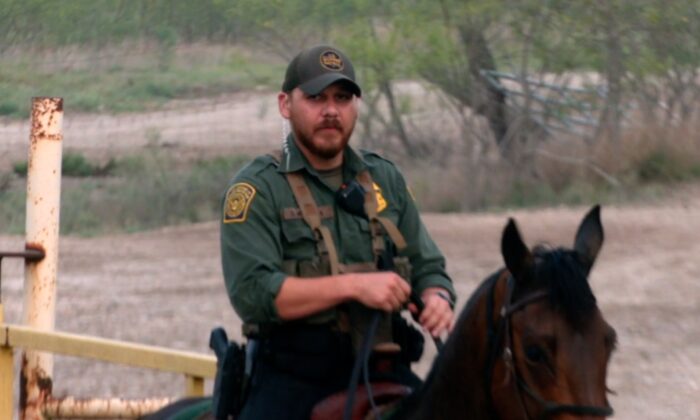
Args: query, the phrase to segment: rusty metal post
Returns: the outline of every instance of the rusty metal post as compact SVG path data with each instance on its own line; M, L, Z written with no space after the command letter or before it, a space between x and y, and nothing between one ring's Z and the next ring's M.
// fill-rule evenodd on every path
M44 250L45 256L40 262L27 262L25 272L25 285L24 320L27 325L41 329L53 330L55 323L55 299L58 258L59 221L62 145L63 102L62 98L43 98L32 99L31 128L27 180L26 230L26 245L28 249ZM42 419L41 406L51 394L53 367L53 358L52 354L26 350L22 357L22 370L20 380L20 418L28 420Z
M13 412L13 391L14 373L13 352L11 347L7 346L5 342L0 342L0 419L11 419ZM4 311L2 302L0 299L0 326L2 326L4 322ZM0 265L2 260L0 257Z

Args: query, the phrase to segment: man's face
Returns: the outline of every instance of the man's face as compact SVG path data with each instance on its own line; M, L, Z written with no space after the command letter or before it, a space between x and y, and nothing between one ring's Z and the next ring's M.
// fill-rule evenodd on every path
M342 152L349 140L354 128L358 113L358 98L340 82L329 86L317 95L308 95L297 87L289 93L280 93L278 97L280 112L284 118L289 119L295 136L300 143L300 147L318 158L326 160L332 159Z

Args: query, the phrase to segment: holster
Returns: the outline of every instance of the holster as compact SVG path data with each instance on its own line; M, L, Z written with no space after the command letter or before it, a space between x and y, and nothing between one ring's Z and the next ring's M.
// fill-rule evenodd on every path
M217 359L217 372L214 387L212 407L212 412L217 420L226 420L233 419L241 410L247 395L252 369L246 369L246 346L229 340L223 328L218 327L212 330L210 337L210 348L215 352Z

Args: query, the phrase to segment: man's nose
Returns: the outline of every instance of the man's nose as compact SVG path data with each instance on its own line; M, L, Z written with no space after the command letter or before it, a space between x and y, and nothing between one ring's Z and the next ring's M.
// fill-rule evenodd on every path
M326 101L325 105L323 108L323 115L326 116L337 116L338 114L338 110L337 105L333 99Z

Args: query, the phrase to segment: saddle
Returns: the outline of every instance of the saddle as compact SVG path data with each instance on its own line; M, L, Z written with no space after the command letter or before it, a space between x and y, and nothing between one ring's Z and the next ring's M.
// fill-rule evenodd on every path
M405 385L389 382L379 382L371 384L371 389L375 403L381 413L385 411L412 392L411 388ZM346 401L348 397L347 391L342 391L328 397L317 404L314 408L311 414L311 420L318 420L339 419L343 418ZM369 418L372 409L370 403L367 391L364 385L359 385L355 394L351 420L361 420Z

